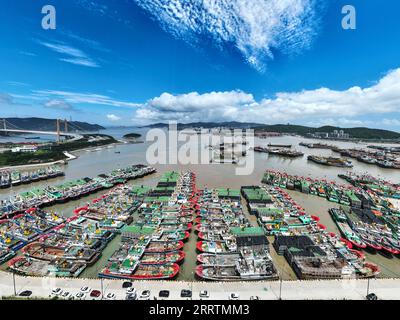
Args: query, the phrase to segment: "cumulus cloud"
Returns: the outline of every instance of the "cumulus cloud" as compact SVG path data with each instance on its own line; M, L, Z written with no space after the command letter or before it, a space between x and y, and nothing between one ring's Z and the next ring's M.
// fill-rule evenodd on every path
M319 23L319 17L317 13L325 0L319 1L309 0L212 0L134 0L135 3L148 12L159 22L162 28L176 37L191 43L199 42L200 37L205 36L214 40L217 45L226 44L234 44L249 63L260 71L264 70L266 60L273 58L273 49L288 54L300 51L308 47L311 43Z
M159 121L164 120L177 120L182 122L201 121L227 121L231 120L267 123L287 122L289 121L341 123L343 125L361 125L365 123L355 117L359 116L395 113L400 112L400 68L390 72L376 83L366 88L354 87L341 91L324 88L313 90L305 90L300 92L278 93L273 98L256 101L252 95L241 91L215 92L200 94L196 92L180 95L172 95L168 93L164 93L158 97L150 100L136 111L136 119ZM396 125L397 120L385 122Z
M121 117L117 116L113 114L108 114L107 117L107 119L114 122L117 121L121 120Z

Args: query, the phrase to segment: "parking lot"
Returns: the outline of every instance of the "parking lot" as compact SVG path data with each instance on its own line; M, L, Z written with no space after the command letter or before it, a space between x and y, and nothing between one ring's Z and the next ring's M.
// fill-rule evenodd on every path
M26 291L31 291L30 297L47 298L57 297L67 299L71 298L78 299L77 294L82 292L80 299L126 300L129 292L126 286L130 285L136 295L131 299L166 300L188 299L199 300L225 300L232 299L243 300L256 299L265 300L290 299L365 299L367 293L375 293L379 299L400 299L400 279L380 279L362 280L336 280L252 282L227 282L223 283L213 282L158 281L137 281L125 285L123 280L80 279L27 277L14 276L10 273L0 271L0 296L14 296L14 278L15 280L15 292L17 296ZM168 291L168 297L160 297L160 291ZM149 291L146 297L140 294L144 291ZM93 296L92 291L97 290L98 296ZM56 288L60 288L61 292L53 292ZM81 289L87 287L86 291ZM182 297L182 290L185 290Z

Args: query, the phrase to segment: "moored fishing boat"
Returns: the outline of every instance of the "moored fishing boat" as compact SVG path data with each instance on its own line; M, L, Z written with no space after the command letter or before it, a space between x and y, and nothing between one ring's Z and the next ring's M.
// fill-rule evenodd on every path
M356 231L351 228L349 224L346 216L344 212L340 209L333 208L329 210L329 212L333 220L336 224L338 228L341 233L347 240L351 242L353 246L360 249L364 249L368 246L366 244L361 238Z
M86 266L84 263L62 260L58 259L51 262L47 261L34 259L25 257L15 257L8 262L8 269L18 274L25 276L36 276L45 277L49 276L62 277L77 277L84 270Z
M179 265L175 263L170 263L162 265L158 265L144 264L134 261L128 259L122 263L112 262L99 273L99 277L104 278L118 279L139 280L162 280L171 279L175 278L178 274L180 269Z
M235 266L236 262L238 261L240 257L239 253L215 254L206 253L202 253L197 256L197 262L202 264L204 266Z
M157 242L151 241L147 247L145 248L145 252L149 253L162 252L167 252L181 250L185 244L181 241L167 242Z
M185 257L185 253L182 251L171 251L173 252L159 253L145 253L141 256L140 261L143 264L158 264L179 263L177 264L182 263Z

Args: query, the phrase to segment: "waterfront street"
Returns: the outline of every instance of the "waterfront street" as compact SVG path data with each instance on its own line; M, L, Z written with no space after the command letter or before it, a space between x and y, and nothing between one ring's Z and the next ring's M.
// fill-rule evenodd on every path
M318 280L314 281L291 281L247 282L216 282L156 281L141 281L133 282L133 286L139 293L143 290L150 290L152 299L158 296L159 290L170 290L170 300L185 299L179 297L182 289L192 290L194 300L199 300L199 291L208 290L211 300L228 300L229 293L238 293L241 300L248 300L252 296L257 296L262 300L275 300L279 299L280 286L282 286L281 296L283 300L311 299L340 300L344 299L363 300L367 294L368 280ZM49 298L53 289L58 287L69 292L73 295L79 292L82 287L86 286L101 291L101 280L89 279L39 278L15 276L16 291L17 295L26 289L32 291L32 297ZM400 299L400 279L370 279L369 292L375 293L379 299L391 300ZM126 289L121 288L123 281L117 280L103 280L103 295L105 296L109 293L114 293L117 299L125 299ZM0 272L0 297L10 296L14 294L13 278L12 273Z

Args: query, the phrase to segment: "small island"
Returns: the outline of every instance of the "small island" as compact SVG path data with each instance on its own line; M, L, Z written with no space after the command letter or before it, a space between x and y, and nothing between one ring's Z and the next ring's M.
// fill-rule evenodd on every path
M138 139L143 136L142 135L137 133L129 133L125 135L124 134L123 138L130 141L131 142L138 143L143 142L138 140Z
M123 138L130 139L137 139L141 137L143 135L136 133L131 133L124 135Z

